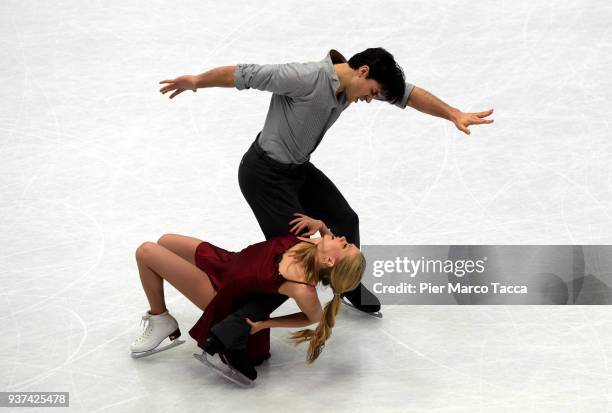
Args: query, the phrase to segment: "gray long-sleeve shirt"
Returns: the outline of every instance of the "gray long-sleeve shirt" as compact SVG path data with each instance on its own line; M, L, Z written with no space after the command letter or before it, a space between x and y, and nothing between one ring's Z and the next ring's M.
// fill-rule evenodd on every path
M273 92L264 126L259 139L260 146L272 158L280 162L296 164L303 163L310 159L310 155L318 145L326 132L351 103L347 101L344 92L337 96L336 91L341 84L333 65L339 63L345 63L346 59L338 52L332 49L321 61L297 62L282 64L238 64L234 73L235 87L239 90L253 88ZM394 105L403 109L415 85L406 82L404 97ZM381 96L374 96L378 100L386 100Z

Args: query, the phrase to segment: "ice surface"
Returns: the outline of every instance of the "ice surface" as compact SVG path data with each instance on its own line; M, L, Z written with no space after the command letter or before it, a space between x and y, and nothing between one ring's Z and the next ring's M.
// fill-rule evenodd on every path
M272 331L272 358L260 367L255 389L236 389L194 360L195 342L140 360L130 359L129 344L138 333L139 316L148 308L134 260L135 248L166 233L190 235L233 250L264 239L239 189L236 171L242 155L263 125L270 97L266 92L211 89L186 92L171 100L159 93L159 81L224 65L319 60L333 47L348 57L366 48L382 46L395 55L409 81L464 112L495 109L492 125L472 126L468 137L444 119L374 101L351 106L330 130L311 160L336 183L360 217L362 244L610 244L612 240L612 147L609 123L612 91L611 7L607 1L532 2L407 1L291 1L55 2L4 0L0 5L0 76L2 83L0 106L0 324L0 391L70 391L70 411L143 411L532 412L607 412L612 394L608 357L612 348L611 312L607 306L530 307L510 306L387 306L381 320L342 310L336 328L320 359L312 366L305 365L305 346L294 348L286 340L289 330ZM201 311L168 284L165 299L185 335ZM296 312L296 305L287 302L277 314Z

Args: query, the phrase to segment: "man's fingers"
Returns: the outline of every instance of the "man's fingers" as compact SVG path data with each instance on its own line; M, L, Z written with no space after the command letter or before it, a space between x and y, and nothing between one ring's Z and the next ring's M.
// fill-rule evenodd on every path
M470 124L488 124L493 123L494 120L485 119L481 119L479 118L470 122Z
M170 100L171 99L179 94L185 90L183 89L178 89L170 96Z
M164 93L171 90L176 89L176 84L175 86L174 82L168 82L166 83L171 83L167 85L162 87L160 90L160 92Z
M303 222L303 218L297 218L289 222L289 225L291 225L295 223L297 224L295 225L297 225L302 222Z
M492 112L493 114L493 109L491 109L486 111L480 112L480 115L487 116L491 114Z
M174 81L172 80L163 80L159 82L159 84L166 83L171 83Z
M163 93L161 94L164 94L169 91L171 91L177 89L177 87L173 84L174 85L169 85L164 87L161 89L159 90Z
M478 113L476 113L476 116L481 117L485 117L493 113L493 109L490 109L490 110Z

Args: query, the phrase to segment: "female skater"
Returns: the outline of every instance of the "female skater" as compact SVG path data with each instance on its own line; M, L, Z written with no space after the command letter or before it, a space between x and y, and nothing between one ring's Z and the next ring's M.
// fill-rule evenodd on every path
M309 342L307 361L311 363L318 357L331 333L339 307L341 294L354 289L359 285L365 266L365 257L355 245L347 243L346 238L335 236L322 221L295 213L299 217L291 221L292 233L252 245L239 252L230 252L204 241L186 236L167 234L161 237L157 243L145 242L136 250L136 259L142 284L151 308L142 318L147 324L141 336L133 342L131 348L133 357L141 357L162 351L181 343L174 341L181 335L176 319L170 315L164 303L163 284L164 278L205 313L188 333L209 353L214 353L205 347L212 326L233 312L251 295L261 293L286 295L294 299L302 312L255 322L248 320L252 328L247 344L248 360L257 365L269 357L269 327L303 327L319 322L315 330L305 329L294 333L289 337L294 343ZM320 282L333 290L333 298L322 310L315 286ZM307 237L319 231L321 238L305 238L294 235L306 230ZM157 346L168 337L175 343L162 348Z

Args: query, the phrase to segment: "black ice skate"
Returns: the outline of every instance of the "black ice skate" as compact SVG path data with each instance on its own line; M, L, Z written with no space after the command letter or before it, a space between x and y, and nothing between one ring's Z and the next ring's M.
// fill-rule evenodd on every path
M227 379L240 386L245 388L252 387L257 376L257 371L249 364L245 350L227 350L219 340L213 335L212 333L203 346L203 350L201 354L193 354L194 357L206 366L211 368L216 372L220 374Z
M361 313L365 313L376 318L382 318L383 316L380 310L381 307L380 302L377 297L363 286L361 283L355 290L347 292L341 295L341 302L348 307Z

